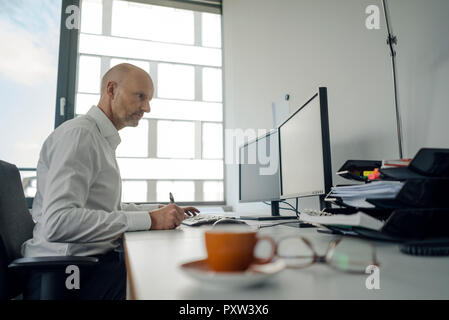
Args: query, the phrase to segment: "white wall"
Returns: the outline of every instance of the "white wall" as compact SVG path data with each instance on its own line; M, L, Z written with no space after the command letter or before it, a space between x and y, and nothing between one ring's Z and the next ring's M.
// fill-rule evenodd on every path
M449 0L430 0L426 1L414 0L392 0L390 7L394 31L398 36L398 62L400 102L403 112L405 151L409 156L413 156L421 147L449 147L449 35Z
M282 99L286 93L290 94L291 111L297 108L321 86L328 86L332 163L334 173L347 159L377 159L398 158L398 152L389 48L386 44L386 26L382 15L380 30L368 30L365 26L365 8L370 4L376 4L382 9L380 0L223 0L224 80L225 128L272 128L271 103ZM420 147L427 146L449 147L449 129L445 122L449 119L449 56L447 31L449 27L449 0L390 0L391 22L399 42L397 49L400 99L404 125L405 156L413 156ZM229 164L226 168L226 202L241 211L249 211L265 208L268 213L269 208L260 204L248 205L238 204L238 166ZM314 206L317 202L305 201L303 206ZM343 182L334 176L334 184Z

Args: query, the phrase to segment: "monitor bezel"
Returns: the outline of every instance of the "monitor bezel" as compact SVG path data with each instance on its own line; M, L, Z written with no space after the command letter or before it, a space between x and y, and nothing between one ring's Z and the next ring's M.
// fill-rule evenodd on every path
M331 155L330 148L329 119L328 114L327 87L320 87L317 94L316 93L283 122L278 126L279 152L279 181L280 199L282 200L294 198L302 198L316 196L321 196L330 192L332 185ZM282 152L281 137L282 127L299 112L311 103L317 96L319 100L322 144L323 158L323 164L324 190L312 190L308 192L288 194L283 194L282 171Z
M241 174L242 168L241 157L242 149L246 147L250 144L255 143L261 139L263 139L276 133L279 134L279 132L278 128L277 128L269 130L267 133L255 138L248 141L239 148L239 203L264 202L262 201L278 201L280 200L280 194L279 183L278 186L278 190L279 190L278 194L279 196L274 198L262 198L247 200L242 200L242 183L241 185L242 179ZM278 148L278 155L279 153L279 146Z

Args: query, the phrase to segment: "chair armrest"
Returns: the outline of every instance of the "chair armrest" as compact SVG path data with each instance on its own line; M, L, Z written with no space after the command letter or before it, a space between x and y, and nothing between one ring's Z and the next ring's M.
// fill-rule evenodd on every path
M52 256L48 257L34 257L20 258L13 261L8 265L8 268L13 269L58 269L63 268L69 265L84 266L93 266L98 263L99 259L94 257L74 256Z

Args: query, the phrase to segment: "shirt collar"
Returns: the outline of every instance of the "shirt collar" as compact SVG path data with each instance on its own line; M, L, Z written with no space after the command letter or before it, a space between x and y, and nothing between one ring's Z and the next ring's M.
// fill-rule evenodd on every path
M120 136L117 130L111 121L104 113L99 107L94 105L88 112L87 115L93 118L97 125L101 134L109 143L114 151L121 142Z

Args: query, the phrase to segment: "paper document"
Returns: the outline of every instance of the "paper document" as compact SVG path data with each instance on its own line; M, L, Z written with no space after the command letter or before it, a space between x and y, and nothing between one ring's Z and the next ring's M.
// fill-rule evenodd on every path
M327 197L334 198L340 198L346 204L354 207L367 208L375 207L366 201L366 199L394 199L397 195L403 186L405 182L395 181L375 181L370 183L350 186L341 186L333 187Z
M331 196L344 197L371 198L394 198L400 190L405 183L398 181L376 181L370 183L351 186L345 186L333 187L331 191Z
M306 213L301 213L299 219L304 222L315 224L323 225L346 226L354 226L361 227L374 230L379 230L383 227L384 223L383 221L374 218L362 212L357 213L348 215L340 214L336 214L328 216L318 216L310 215Z
M345 198L344 201L345 204L352 207L357 208L375 208L375 205L372 204L368 202L364 199L354 198L356 199L349 198Z
M276 128L281 124L288 118L289 112L289 102L284 100L285 101L280 101L276 103L274 101L272 104L273 129L274 128Z

